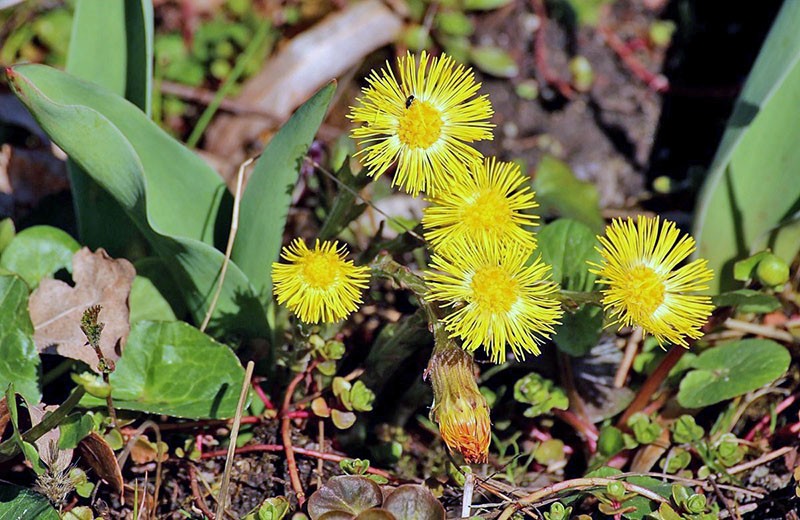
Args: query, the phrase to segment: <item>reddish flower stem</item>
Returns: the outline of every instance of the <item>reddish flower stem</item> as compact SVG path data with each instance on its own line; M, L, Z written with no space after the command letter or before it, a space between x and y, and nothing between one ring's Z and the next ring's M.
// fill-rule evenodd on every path
M348 459L348 457L328 452L323 452L292 446L292 451L297 454L337 463ZM283 445L275 444L254 444L235 449L236 454L252 452L278 452L286 450ZM370 467L367 472L373 474L378 475L391 480L395 480L390 473L384 470ZM224 450L206 452L201 458L211 458L215 457L226 456L227 452Z
M286 391L280 413L281 421L281 436L286 457L288 470L292 487L296 494L299 506L302 507L305 502L305 493L300 480L291 439L291 418L289 415L289 408L291 404L293 394L297 386L305 377L307 372L303 371L296 375L290 382Z
M631 403L617 422L617 427L627 431L627 421L633 414L643 410L647 405L652 397L667 377L669 373L688 350L689 349L676 345L671 348L658 366L651 375L647 378Z
M743 440L752 441L758 433L767 427L771 419L771 414L767 412L759 421L745 436ZM797 394L794 394L785 399L776 406L774 413L777 415L781 413L794 403L797 398Z
M267 409L272 410L276 409L274 405L269 397L261 387L259 383L253 382L252 386L255 392Z
M554 86L564 98L571 99L574 95L574 90L568 82L558 77L552 70L549 65L547 55L547 48L545 38L545 33L547 17L547 13L543 0L531 0L532 5L534 12L539 19L539 25L534 38L535 51L534 55L536 67L544 80L545 84Z
M633 75L640 80L645 83L648 87L656 92L663 93L668 91L670 87L668 79L663 74L655 74L650 71L636 58L632 49L614 32L610 29L602 27L599 31L606 43L618 56L622 62Z

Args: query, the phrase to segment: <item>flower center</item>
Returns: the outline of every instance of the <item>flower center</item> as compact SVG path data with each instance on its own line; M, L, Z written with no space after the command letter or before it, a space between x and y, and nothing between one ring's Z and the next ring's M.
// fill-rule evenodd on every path
M302 275L305 281L311 288L318 289L328 289L332 283L336 280L341 271L340 259L332 252L315 251L310 253L304 261L302 267Z
M644 318L650 318L653 314L663 302L665 293L664 283L656 272L649 267L640 265L635 267L630 270L628 276L621 285L622 298L631 312Z
M472 277L471 286L474 301L483 311L494 314L505 313L509 311L518 298L517 292L518 284L503 268L495 266L488 266L478 269Z
M438 140L441 134L441 129L443 124L440 112L426 101L412 100L408 108L405 108L403 116L399 119L398 137L402 143L411 148L428 148Z
M473 202L465 206L462 211L462 217L464 225L473 233L480 232L500 232L509 224L512 215L506 197L496 191L490 190L485 190L476 197Z

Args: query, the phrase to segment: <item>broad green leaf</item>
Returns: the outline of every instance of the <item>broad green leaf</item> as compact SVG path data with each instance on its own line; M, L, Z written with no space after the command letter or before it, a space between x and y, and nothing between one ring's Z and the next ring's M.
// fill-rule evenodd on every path
M115 408L187 418L228 418L234 415L244 376L244 370L236 357L228 347L215 341L195 328L183 322L144 322L133 323L123 354L110 378ZM82 403L91 406L103 406L105 401L87 396Z
M541 228L537 235L538 241L538 250L541 254L544 261L552 266L553 280L560 284L564 289L574 291L590 291L594 289L597 276L589 272L587 261L600 263L602 258L595 248L598 244L595 233L585 224L571 219L561 218Z
M48 499L41 495L27 488L6 483L0 483L0 520L14 520L18 519L33 520L59 520L60 517L58 513L51 505Z
M141 321L174 321L177 319L169 303L161 294L158 288L150 279L140 276L136 276L133 282L129 298L130 314L130 323Z
M800 17L800 2L785 2L765 42L736 103L699 198L696 213L694 233L698 243L697 256L707 259L716 276L711 285L711 292L731 289L733 263L764 247L769 247L786 262L791 262L800 247L800 228L792 224L787 230L794 238L787 240L780 238L780 226L793 223L800 195L800 185L797 181L797 172L800 167L800 118L796 117L800 101L800 33L797 29L797 21Z
M0 221L0 254L2 254L5 249L14 238L16 233L14 222L11 218L6 218Z
M679 388L678 401L682 406L689 408L702 408L746 393L773 382L784 374L789 367L791 356L785 347L773 341L764 339L747 339L728 343L714 347L700 354L692 363L694 369L684 376Z
M127 58L125 97L137 106L149 116L151 115L152 97L154 38L154 19L152 0L125 0L125 26Z
M231 257L252 283L266 307L272 299L271 263L278 259L281 246L284 227L291 200L291 195L307 151L323 119L336 87L334 82L319 91L300 107L269 143L257 162L241 200L239 229Z
M27 306L29 293L27 285L20 277L12 275L0 276L0 388L5 388L13 382L18 393L31 403L37 403L42 399L39 387L39 373L40 359L33 341L33 327L28 314Z
M72 270L72 256L81 247L74 239L62 230L49 226L35 226L24 230L16 235L0 257L0 266L21 276L31 289L35 289L43 278L51 277L61 269Z
M588 182L577 179L567 164L546 154L541 160L537 168L533 184L536 193L536 197L540 204L542 213L552 213L579 221L586 225L595 233L601 233L605 226L599 207L599 195L595 186Z
M712 303L717 307L736 307L740 313L754 313L765 314L776 310L781 307L781 303L775 296L748 289L741 289L739 290L723 293L712 297Z
M180 288L188 308L198 323L202 321L215 290L224 255L211 245L219 200L226 191L224 184L204 162L162 131L131 104L97 87L50 68L38 65L18 66L8 73L10 84L51 138L123 207L161 259ZM268 332L265 313L248 280L235 263L230 263L221 294L213 315L212 326L224 328L226 332L265 337ZM100 110L84 105L88 101Z
M60 449L72 449L77 447L78 443L91 432L94 427L94 421L91 415L83 413L76 413L68 416L64 422L59 427L59 438L58 445Z
M516 62L507 51L500 47L492 46L483 46L479 47L474 47L469 50L469 60L480 70L488 74L501 78L512 78L518 75L519 68Z
M583 223L570 219L562 218L544 226L538 234L538 250L546 263L552 266L553 280L559 283L565 290L582 291L594 291L597 276L589 272L588 260L599 264L603 259L595 248L597 240L594 232ZM602 330L603 316L600 307L585 305L576 312L563 314L561 325L557 326L554 340L561 350L573 356L581 356L587 354L598 341Z

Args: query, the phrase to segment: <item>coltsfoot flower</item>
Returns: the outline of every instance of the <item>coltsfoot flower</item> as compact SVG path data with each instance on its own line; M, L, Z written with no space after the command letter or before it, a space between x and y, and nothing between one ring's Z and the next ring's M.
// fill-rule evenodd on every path
M682 238L674 223L654 217L639 216L636 221L616 219L608 226L605 237L598 237L603 248L597 248L604 260L602 264L590 263L590 271L601 278L596 282L608 285L603 291L603 306L615 324L627 326L634 324L651 334L662 344L666 342L688 346L687 338L699 338L702 334L700 328L707 320L713 309L710 297L690 293L707 289L706 283L714 277L705 259L697 259L677 269L678 264L688 257L695 249L695 240L685 233Z
M478 388L472 368L473 363L472 356L459 348L448 339L445 332L443 338L437 333L437 346L428 366L427 373L430 377L434 393L434 401L431 410L431 417L439 426L440 433L445 443L451 451L463 454L467 463L481 463L486 461L491 438L491 425L488 404ZM443 348L439 341L444 341L448 345Z
M397 162L397 168L392 184L415 196L422 190L432 195L439 190L449 187L455 178L463 173L466 164L479 159L482 155L467 143L492 138L491 125L488 121L493 111L487 96L475 96L480 87L471 70L455 63L453 59L445 55L435 59L423 51L418 62L412 54L398 58L399 81L389 65L379 72L373 71L367 79L368 85L348 117L360 125L352 131L352 135L364 148L356 154L376 179Z
M524 227L535 225L538 217L525 212L538 206L527 180L515 163L501 162L492 157L471 165L469 174L458 178L449 189L430 199L433 204L424 210L422 223L426 231L425 237L436 251L446 251L457 243L471 242L489 245L502 243L514 247L533 249L536 244L534 234Z
M463 348L471 352L483 345L493 362L498 363L506 358L506 346L510 347L515 356L523 358L526 352L540 354L538 344L544 342L552 333L562 314L559 301L553 298L559 287L549 279L550 266L537 259L526 265L532 250L518 247L488 246L473 244L461 244L455 246L448 255L434 254L430 265L441 273L427 271L424 276L429 287L428 298L454 310L443 320L449 333L463 340Z
M313 249L309 249L302 239L298 238L282 249L281 258L288 263L276 262L272 264L273 291L279 304L284 304L305 323L314 324L322 322L332 323L343 319L356 310L361 302L361 290L367 286L369 275L369 268L365 266L358 267L345 258L347 250L336 242L321 242L317 239Z

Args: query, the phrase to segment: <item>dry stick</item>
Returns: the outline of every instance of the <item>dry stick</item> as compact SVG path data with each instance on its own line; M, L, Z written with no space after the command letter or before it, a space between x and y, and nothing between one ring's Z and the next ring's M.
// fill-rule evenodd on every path
M627 376L634 361L640 343L641 343L643 336L643 330L639 327L635 327L627 342L623 357L614 378L614 388L622 388L625 384Z
M260 155L260 154L246 160L240 165L237 176L236 188L232 213L232 220L224 260L220 272L218 285L203 321L200 330L204 332L208 325L221 293L225 277L231 256L235 238L238 230L241 193L242 189L244 172L245 168L254 162Z
M771 461L795 449L794 447L789 446L785 446L762 456L757 459L728 468L728 473L732 475L761 465Z
M617 427L626 429L628 419L635 413L644 409L653 395L658 389L671 371L688 349L677 345L672 347L653 373L647 378L632 402L617 422Z
M246 400L254 367L254 363L252 360L248 362L232 428L230 434L229 446L221 486L218 495L216 514L216 519L222 519L226 505L233 461L235 454L236 443L240 426L240 422L243 410Z
M319 451L292 446L291 449L296 454L336 463L349 459L349 457L328 452L323 453ZM285 451L285 447L280 444L254 444L235 449L237 454L256 452L278 452ZM368 467L367 472L373 474L378 475L393 481L398 480L387 471L371 467ZM228 453L224 450L205 452L201 458L210 458L222 456Z
M302 507L305 501L305 494L300 481L291 438L291 419L287 414L295 388L302 381L306 374L306 370L298 374L292 379L287 388L280 413L281 417L281 437L287 461L287 466L292 487L297 497L299 506Z
M663 473L651 472L627 472L614 475L618 478L631 477L651 477L680 482L693 486L698 486L706 490L711 490L706 480L691 479ZM718 488L737 493L748 495L758 499L764 498L765 494L737 486L721 484L717 484Z
M750 503L737 508L739 513L746 513L754 511L758 508L758 503ZM719 515L720 520L721 519L730 517L728 511L722 511Z
M709 478L716 496L725 507L731 517L741 520L741 516L736 513L728 500L721 491L716 482L714 475L711 475Z
M162 444L161 431L158 424L151 420L145 420L134 432L131 436L124 449L117 458L117 462L120 467L124 465L135 443L145 430L152 429L155 434L156 440L156 479L154 485L154 508L157 507L159 494L161 483L162 455L161 450Z
M724 323L725 327L738 331L762 336L789 343L794 343L798 340L792 334L787 331L781 330L771 326L750 323L739 320L728 318Z
M622 485L626 491L637 494L659 503L668 503L668 500L654 492L643 487L632 484L623 480L596 477L594 478L581 478L565 481L549 486L541 488L519 499L516 503L509 506L505 509L498 519L508 518L523 505L533 504L546 498L550 495L556 494L571 489L581 489L597 487L604 487L614 483L618 483Z

